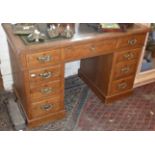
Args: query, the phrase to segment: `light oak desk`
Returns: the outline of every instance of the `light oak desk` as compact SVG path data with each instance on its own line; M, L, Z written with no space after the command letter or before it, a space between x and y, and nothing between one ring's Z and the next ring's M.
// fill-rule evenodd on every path
M69 39L53 41L32 45L26 45L20 37L13 34L11 24L3 24L7 37L13 74L14 86L14 90L20 102L27 119L28 126L31 127L37 126L46 122L62 118L65 116L64 103L64 66L66 62L68 62L81 59L81 63L79 71L79 75L104 103L108 103L132 93L133 88L133 84L138 63L146 35L147 32L149 31L147 27L140 25L136 25L131 29L126 32L116 33L99 33L94 31L85 24L81 24L78 31L72 39Z

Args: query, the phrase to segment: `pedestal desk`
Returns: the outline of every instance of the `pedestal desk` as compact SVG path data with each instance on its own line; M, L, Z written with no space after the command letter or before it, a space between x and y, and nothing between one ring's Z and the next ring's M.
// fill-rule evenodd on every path
M27 119L28 126L31 127L37 126L46 122L47 122L65 117L64 100L64 66L66 62L77 60L81 60L79 75L83 80L95 93L104 103L108 103L125 96L130 95L133 89L133 84L138 63L145 39L148 28L139 24L130 29L126 32L108 33L99 33L94 31L85 24L81 24L78 30L72 39L55 40L37 44L28 45L24 43L19 36L13 34L12 28L11 24L3 24L7 37L10 55L14 84L14 90L21 104L23 110Z

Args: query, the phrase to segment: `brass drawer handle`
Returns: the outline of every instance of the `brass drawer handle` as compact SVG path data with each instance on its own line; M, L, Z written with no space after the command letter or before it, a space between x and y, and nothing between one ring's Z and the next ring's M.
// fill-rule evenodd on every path
M44 73L40 73L39 76L44 79L47 79L52 77L52 73L51 72L47 72L45 71Z
M125 90L123 89L127 88L127 83L125 82L121 83L119 83L118 86L118 90Z
M124 54L124 58L128 60L134 59L134 54L131 52L126 53Z
M41 104L40 108L45 111L49 111L50 110L54 107L53 104L47 104L49 103L42 105Z
M121 72L126 74L129 73L130 69L130 67L125 67L121 69Z
M38 61L43 63L48 62L50 62L52 59L51 55L44 55L46 56L41 56L37 57L37 59Z
M128 41L128 44L133 46L134 45L138 42L137 41L136 39L132 39Z
M53 89L48 87L46 88L42 88L41 91L42 94L49 94L53 92Z
M39 76L44 79L47 79L52 77L52 72L47 72L45 71L44 73L40 73ZM31 76L31 78L36 78L37 76L37 74L33 73L29 76Z

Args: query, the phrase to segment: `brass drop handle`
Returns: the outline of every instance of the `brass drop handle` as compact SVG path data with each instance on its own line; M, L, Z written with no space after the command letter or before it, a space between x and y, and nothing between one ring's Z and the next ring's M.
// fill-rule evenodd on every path
M129 73L130 69L129 65L128 67L125 67L121 69L121 72L126 74Z
M40 73L39 76L44 79L47 79L52 77L52 72L49 72L45 71L44 73Z
M134 54L131 52L127 52L129 53L125 53L124 56L125 59L130 60L134 58Z
M44 79L47 79L52 77L52 72L49 72L45 71L44 73L40 73L39 76ZM29 76L31 76L31 78L36 78L37 76L37 74L33 73Z
M128 44L133 46L134 45L138 42L137 41L136 39L132 39L128 41Z
M121 83L119 83L118 86L118 90L123 90L127 87L127 83L125 82Z
M42 94L49 94L53 92L53 89L48 87L46 88L42 88L41 91Z
M95 46L91 46L90 49L93 53L94 52L96 51L96 47Z
M53 104L47 104L49 103L42 105L41 104L40 108L45 111L48 111L52 109L53 108Z
M49 62L53 59L52 58L51 55L43 55L45 56L41 56L37 57L37 60L42 63Z

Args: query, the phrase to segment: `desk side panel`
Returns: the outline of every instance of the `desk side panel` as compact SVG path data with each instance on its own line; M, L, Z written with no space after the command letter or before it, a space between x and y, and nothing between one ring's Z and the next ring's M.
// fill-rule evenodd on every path
M27 115L29 115L29 112L27 104L28 104L28 98L26 90L27 90L26 87L28 82L28 78L27 80L25 73L26 75L26 72L24 68L22 67L26 64L25 59L25 58L24 54L22 54L18 52L18 55L15 48L11 46L12 45L8 42L10 58L11 65L13 78L13 87L16 94L19 100L19 101L22 105L22 106L24 109Z

